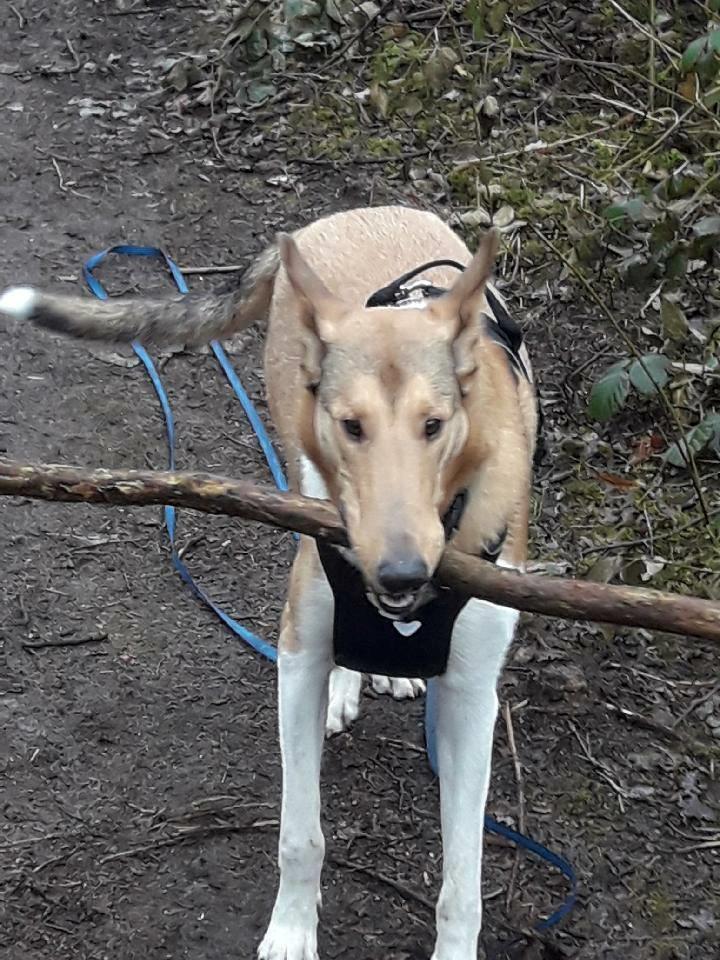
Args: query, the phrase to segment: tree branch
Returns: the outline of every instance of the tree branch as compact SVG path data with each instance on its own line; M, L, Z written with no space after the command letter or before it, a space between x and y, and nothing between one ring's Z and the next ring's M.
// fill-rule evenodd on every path
M338 544L348 544L344 528L334 507L328 501L319 501L209 474L116 470L91 470L65 465L27 464L0 459L0 496L15 496L54 501L133 506L166 504L261 522ZM464 554L450 546L446 550L438 569L438 580L465 593L505 606L571 620L583 619L645 628L720 641L720 603L646 589L601 584L585 581L516 573Z

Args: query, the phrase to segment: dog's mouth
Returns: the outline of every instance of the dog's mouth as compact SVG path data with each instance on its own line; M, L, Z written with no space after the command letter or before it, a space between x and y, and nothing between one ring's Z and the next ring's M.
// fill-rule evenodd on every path
M394 620L401 620L406 618L416 610L426 599L426 588L422 588L418 591L408 592L394 594L380 593L370 590L367 593L368 598L382 616Z

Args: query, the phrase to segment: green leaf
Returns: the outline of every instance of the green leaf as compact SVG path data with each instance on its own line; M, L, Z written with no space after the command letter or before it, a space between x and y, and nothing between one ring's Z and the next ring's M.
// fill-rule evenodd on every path
M637 391L644 395L650 395L658 392L660 388L664 387L668 380L667 368L670 362L669 358L661 354L649 354L642 357L642 361L636 359L629 368L629 379Z
M685 51L681 60L681 68L684 74L695 73L704 87L712 83L720 68L720 30L716 29L710 33L691 42Z
M612 366L605 373L592 387L588 405L588 413L594 419L602 421L610 419L624 404L629 391L628 359Z
M612 204L605 209L604 214L605 218L612 223L626 218L636 222L653 218L653 211L643 199L638 196L629 200L617 202Z
M710 413L684 436L684 442L694 456L706 448L711 441L715 442L720 434L720 413ZM664 459L672 465L680 467L687 465L684 451L685 447L681 447L678 443L674 443L664 455Z
M660 182L653 190L653 194L661 200L670 201L682 198L690 195L694 193L698 186L698 180L694 177L683 172L671 174ZM677 217L675 219L677 223Z
M708 39L704 36L694 40L689 44L684 53L681 60L681 68L684 74L692 71L701 55L706 49Z
M473 39L478 41L486 38L487 34L485 21L484 8L485 5L484 0L469 0L464 10L473 30Z

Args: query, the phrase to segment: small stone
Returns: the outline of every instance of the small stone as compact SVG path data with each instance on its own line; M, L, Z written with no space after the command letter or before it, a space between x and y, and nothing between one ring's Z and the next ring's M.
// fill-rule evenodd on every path
M478 113L487 118L493 118L497 117L500 111L499 105L497 100L493 95L488 95L479 102L476 108Z
M543 683L556 691L574 694L584 692L588 689L588 684L584 674L578 665L572 662L560 663L554 662L546 665L542 670L542 679Z
M481 207L467 212L460 215L460 220L463 225L471 227L484 226L489 226L492 222L489 212Z
M499 208L493 217L493 224L499 229L507 228L515 219L515 212L512 206L505 204Z

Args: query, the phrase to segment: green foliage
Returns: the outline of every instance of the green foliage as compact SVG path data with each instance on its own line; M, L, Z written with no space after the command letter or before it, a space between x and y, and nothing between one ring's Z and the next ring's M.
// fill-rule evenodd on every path
M633 222L640 222L653 219L653 211L641 197L635 197L630 199L616 202L607 207L604 213L607 220L613 224L617 224L627 219Z
M655 394L666 385L669 379L668 370L670 362L669 358L661 354L651 354L634 361L629 367L629 379L635 389L641 394L646 396Z
M589 400L588 413L594 419L604 421L609 419L624 406L630 390L629 361L625 360L614 365L593 385Z
M625 359L613 365L594 383L589 397L588 412L593 419L604 421L608 420L623 408L633 387L641 396L651 396L658 393L668 382L669 358L662 354L648 354L634 360Z
M720 105L720 0L707 0L699 17L675 4L673 15L659 4L654 19L641 0L625 3L626 12L648 28L640 29L608 2L591 5L579 36L568 27L568 58L552 68L563 75L562 96L551 112L535 94L550 87L547 44L559 41L542 37L542 17L535 19L536 0L464 0L465 20L440 11L437 29L428 30L424 20L385 13L380 0L257 0L250 4L230 0L219 58L189 56L171 66L168 76L184 112L188 98L224 117L272 99L284 87L283 71L297 77L314 57L318 76L300 83L288 121L292 133L312 142L313 155L327 161L351 156L391 161L417 150L422 159L410 170L415 193L458 207L458 221L470 233L504 207L513 215L522 242L519 257L536 265L548 260L546 246L523 226L535 223L556 245L574 271L583 275L624 326L637 307L642 318L627 334L638 346L598 377L590 392L588 411L594 421L606 421L638 404L646 415L658 413L684 423L691 451L720 450L712 392L718 385L712 364L712 318L719 312L716 282L720 245L720 162L717 155ZM602 103L602 117L585 86L587 75L573 66L589 31L603 48L591 81ZM500 141L482 131L480 106L490 94L497 100ZM682 438L672 426L677 442L665 455L669 464L683 467ZM534 129L527 109L517 105L524 96L534 106ZM683 53L668 58L669 46ZM658 40L648 45L648 29ZM466 166L455 161L478 157Z
M502 0L468 0L465 11L473 30L473 36L475 40L483 40L489 35L497 35L502 32L505 17L511 4Z
M686 197L702 190L702 185L694 178L671 177L664 180L647 196L631 196L616 200L603 211L610 228L621 231L625 240L629 237L633 242L633 249L618 262L620 274L630 286L642 290L655 281L664 279L672 283L685 279L689 259L710 261L720 245L720 216L704 216L693 221L686 216L682 219L679 212L684 210Z
M428 43L426 38L410 30L401 39L391 38L377 49L372 60L371 73L370 100L377 112L384 119L396 114L415 120L427 112L427 107L457 85L463 86L465 82L463 74L455 71L460 59L455 49L448 45L438 46ZM457 108L453 101L445 101L444 106L446 112L456 112Z
M714 29L706 35L693 40L686 49L681 60L681 68L684 74L694 73L698 78L703 89L707 89L717 77L720 70L720 29Z
M682 445L676 442L665 453L664 459L672 465L680 467L687 465L687 457L685 452L688 448L694 457L710 446L716 455L720 456L720 413L713 412L708 414L684 436Z

